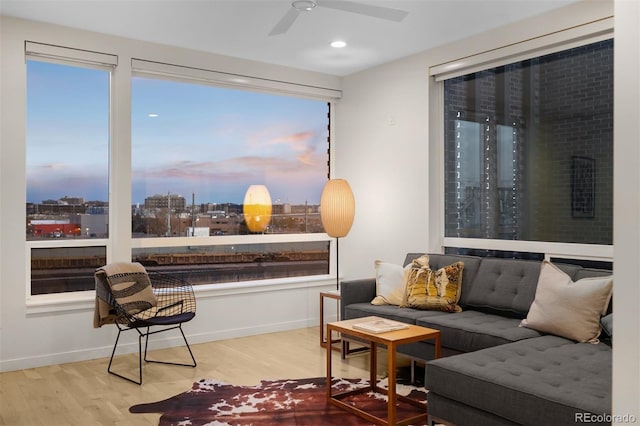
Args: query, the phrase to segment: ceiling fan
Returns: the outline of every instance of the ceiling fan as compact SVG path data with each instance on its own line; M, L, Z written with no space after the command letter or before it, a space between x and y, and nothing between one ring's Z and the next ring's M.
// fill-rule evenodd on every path
M317 7L323 7L340 10L387 20L398 22L402 21L409 13L403 10L379 6L370 5L346 0L294 0L290 8L275 26L269 34L269 36L283 34L287 32L301 12L309 12Z

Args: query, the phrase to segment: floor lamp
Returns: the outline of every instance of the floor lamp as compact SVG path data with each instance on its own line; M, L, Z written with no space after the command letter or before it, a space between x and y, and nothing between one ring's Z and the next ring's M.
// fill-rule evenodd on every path
M338 239L347 235L349 232L353 223L355 211L355 202L353 194L348 182L343 179L331 179L326 184L322 193L320 205L320 211L322 223L325 231L329 236L336 238L336 290L339 290L339 262Z

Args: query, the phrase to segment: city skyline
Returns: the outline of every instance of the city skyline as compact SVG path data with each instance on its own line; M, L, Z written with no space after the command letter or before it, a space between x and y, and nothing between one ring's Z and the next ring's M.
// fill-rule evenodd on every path
M273 201L292 204L318 203L327 177L328 106L327 102L175 81L135 77L132 81L132 144L132 205L143 204L146 197L170 193L180 195L191 201L191 194L196 193L196 204L242 203L245 191L252 184L263 184L268 187ZM108 201L109 119L109 80L107 71L68 66L28 60L28 99L27 202L40 203L44 200L78 196L88 201Z

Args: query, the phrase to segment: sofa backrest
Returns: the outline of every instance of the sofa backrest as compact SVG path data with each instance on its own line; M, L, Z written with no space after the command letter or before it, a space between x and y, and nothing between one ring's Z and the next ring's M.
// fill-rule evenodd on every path
M574 282L583 278L597 277L601 277L611 275L613 271L603 269L587 268L579 268L576 272L576 274L572 276Z
M472 309L517 318L525 318L534 299L542 262L534 260L482 257L463 255L432 254L428 252L430 267L435 270L458 261L463 261L464 265L460 305L464 309ZM575 281L588 277L595 277L611 275L611 271L601 269L585 268L578 265L555 263L560 269L566 273ZM405 259L404 266L408 265L413 260L425 254L423 253L408 253Z
M539 261L492 258L483 258L471 287L467 294L463 294L460 301L463 308L470 308L520 318L525 317L534 298L541 265Z
M493 258L483 258L471 287L467 293L461 295L460 303L463 308L468 307L483 311L519 318L525 318L534 299L542 262L533 260L528 260ZM560 268L572 278L581 267L574 265L560 264Z

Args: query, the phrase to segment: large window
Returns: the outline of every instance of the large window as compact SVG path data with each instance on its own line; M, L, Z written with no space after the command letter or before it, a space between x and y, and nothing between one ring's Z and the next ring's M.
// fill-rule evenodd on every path
M321 192L327 179L328 117L328 102L190 83L139 77L134 77L132 84L132 173L133 236L140 237L211 235L234 235L250 233L244 222L242 206L245 194L250 185L266 185L273 203L272 220L265 233L323 232L318 210Z
M93 270L106 262L106 240L109 234L108 208L110 117L110 85L111 69L109 65L97 66L93 63L65 62L35 56L28 58L26 65L27 74L26 213L26 237L30 249L31 285L30 294L34 295L93 289ZM78 52L68 51L77 58Z
M132 235L136 240L132 258L153 268L180 275L196 284L204 284L328 274L329 246L328 241L291 241L267 243L248 228L243 212L244 194L251 185L263 185L268 189L273 206L269 224L261 233L268 235L322 233L323 229L319 212L320 196L328 174L329 105L326 101L237 89L186 80L152 78L141 74L132 79ZM244 241L235 236L248 236ZM178 237L193 239L186 242Z
M27 63L27 219L26 235L28 240L73 238L82 239L108 236L109 97L110 73L106 70L59 64L29 59Z
M110 128L126 129L129 118L111 114L111 78L118 59L114 56L28 42L27 47L27 171L26 238L30 255L31 295L84 291L94 289L93 272L117 252L119 260L127 256L151 269L182 276L199 285L329 274L330 240L324 233L319 212L320 195L328 177L330 105L328 101L336 91L135 60L131 81L131 136L121 133L111 142ZM245 192L254 185L267 187L272 202L269 225L257 232L244 215ZM147 66L171 67L171 75L148 70ZM110 229L110 216L113 222L129 229ZM236 86L209 79L212 74ZM118 219L130 212L129 223Z
M608 245L612 245L613 215L613 40L606 40L444 80L445 194L445 237L538 241Z

